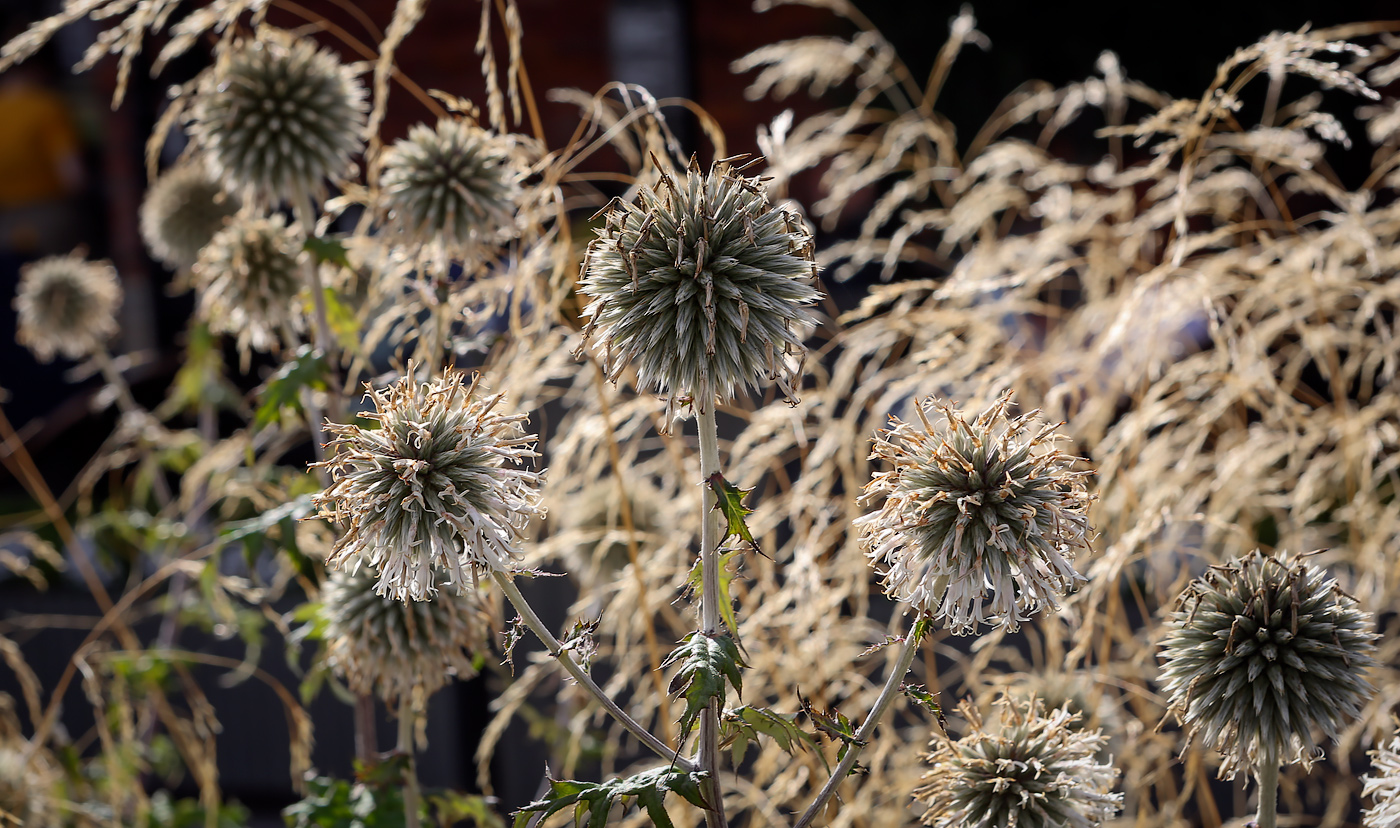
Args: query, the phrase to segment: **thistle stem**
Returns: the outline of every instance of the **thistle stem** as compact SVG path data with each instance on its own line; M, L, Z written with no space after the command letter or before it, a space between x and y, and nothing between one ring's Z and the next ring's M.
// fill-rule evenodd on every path
M1277 818L1277 801L1279 778L1279 763L1273 751L1266 751L1261 763L1256 769L1256 778L1259 788L1256 822L1257 828L1276 828Z
M865 721L855 735L856 740L849 745L844 756L813 802L800 817L794 828L808 828L855 764L864 744L871 739L877 726L893 700L900 682L909 670L919 649L919 641L912 628L905 638L896 665L889 675L873 708Z
M402 700L399 712L397 749L407 756L406 781L404 793L405 828L420 828L419 805L420 796L414 751L412 702L407 697Z
M717 427L714 396L706 394L702 405L696 404L700 451L702 507L701 559L702 587L700 614L700 631L707 636L717 634L720 625L719 557L718 553L719 529L714 490L709 483L713 475L720 473ZM700 768L708 772L708 778L704 785L707 799L714 808L706 811L706 828L727 828L719 779L719 700L715 697L701 714L696 761Z
M576 663L534 611L514 583L509 574L493 570L492 576L525 623L546 646L568 673L597 699L607 712L643 744L662 758L687 771L693 771L697 769L691 761L679 756L677 751L669 747L628 714Z

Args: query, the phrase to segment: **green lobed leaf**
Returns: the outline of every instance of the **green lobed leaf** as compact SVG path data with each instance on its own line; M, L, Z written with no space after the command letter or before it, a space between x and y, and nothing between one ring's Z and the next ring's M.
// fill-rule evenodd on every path
M726 678L738 693L742 693L742 680L741 667L747 667L733 639L723 634L709 635L699 631L689 634L661 665L663 669L677 663L679 668L669 685L671 695L686 697L686 707L679 720L683 738L689 733L699 715L713 699L723 707L727 693L725 685Z
M800 746L810 751L826 765L826 759L815 736L801 729L795 722L796 714L786 715L766 708L746 705L737 708L725 710L721 716L720 729L721 748L730 748L736 768L742 763L749 744L759 744L758 734L766 735L778 744L780 748L790 755L794 755L794 748Z
M946 719L934 693L929 692L925 686L916 684L902 683L899 688L900 692L918 706L936 716L941 727L946 731Z
M732 637L742 646L737 626L737 619L731 594L731 585L737 574L737 569L730 569L729 564L743 554L738 550L721 553L718 560L719 572L719 607L721 618ZM687 577L687 585L698 594L703 588L703 561L697 558Z
M610 813L616 804L624 808L633 803L644 810L656 828L675 828L664 806L665 793L673 793L698 807L711 809L700 788L707 775L704 771L686 772L667 767L642 772L630 777L613 779L597 783L550 778L550 791L543 799L524 805L515 815L515 828L521 828L528 824L533 813L543 813L543 819L573 806L575 824L581 828L605 828Z
M754 489L741 489L728 481L717 471L710 476L708 483L716 497L715 507L726 519L725 535L720 540L721 544L731 536L736 535L746 542L756 553L764 554L754 538L744 519L754 511L743 505L742 501Z
M266 381L258 392L259 405L254 416L254 429L260 429L277 421L285 408L300 413L303 409L300 392L305 388L325 390L330 370L323 352L306 343Z
M313 236L308 236L304 244L304 249L314 257L318 263L330 263L348 269L353 269L348 259L347 249L340 239L328 236Z

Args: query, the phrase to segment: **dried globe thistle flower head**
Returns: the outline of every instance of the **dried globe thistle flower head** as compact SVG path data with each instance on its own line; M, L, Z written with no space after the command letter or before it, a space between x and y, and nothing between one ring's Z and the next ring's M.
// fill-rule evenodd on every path
M1043 703L1034 699L1019 703L1003 697L1000 727L988 729L973 703L964 700L959 709L970 723L971 731L956 742L942 735L934 739L927 761L932 765L913 796L927 806L922 822L935 828L1093 828L1116 816L1123 795L1110 793L1118 771L1108 763L1098 763L1095 758L1106 740L1100 731L1088 732L1073 726L1079 715L1062 708L1045 714Z
M347 531L335 544L328 562L338 567L367 565L379 573L378 592L402 600L427 600L435 591L434 570L441 569L459 593L466 589L467 571L504 571L517 556L522 533L534 515L543 515L539 491L542 473L512 468L535 455L535 436L523 432L527 415L495 413L503 395L477 396L475 379L464 387L462 374L451 370L427 383L416 381L411 363L405 376L384 390L368 390L376 410L358 415L377 422L377 428L363 428L354 424L329 424L337 438L328 446L335 454L317 465L328 468L334 483L314 498L320 516L342 523Z
M1363 811L1363 828L1400 828L1400 734L1388 743L1369 753L1376 776L1361 776L1363 784L1362 797L1373 797L1374 807Z
M228 190L265 203L292 201L299 209L305 199L321 190L326 179L341 177L351 166L351 157L361 151L366 107L364 89L352 70L341 63L331 51L317 48L314 42L277 29L261 27L256 38L235 41L203 79L192 104L191 134L203 151L210 170Z
M205 245L192 269L193 279L199 298L197 311L215 333L236 334L238 347L246 366L249 348L265 351L275 349L283 332L300 330L303 321L297 309L296 298L304 285L300 270L304 254L301 231L298 225L287 226L281 215L268 218L236 217Z
M386 229L396 242L425 249L441 268L448 258L471 259L515 234L515 202L519 195L521 172L512 159L508 141L466 121L444 118L434 128L420 123L382 155L380 179L380 208L388 220Z
M1185 588L1167 622L1168 632L1162 646L1162 687L1190 739L1202 736L1225 756L1219 775L1232 778L1241 765L1255 766L1299 761L1308 767L1320 750L1314 739L1314 730L1334 739L1342 726L1356 717L1374 690L1361 673L1374 664L1372 618L1321 569L1308 564L1303 557L1271 556L1257 550L1241 558L1212 568Z
M197 261L200 251L240 208L240 200L222 188L202 165L185 163L172 168L159 177L146 193L140 209L140 232L152 256L172 269L187 269Z
M439 596L431 602L401 601L376 593L376 579L367 573L331 572L322 590L319 612L324 628L327 664L358 694L375 694L394 710L406 699L418 707L453 677L466 680L477 674L475 655L487 651L488 620L476 592Z
M1085 511L1092 499L1081 480L1086 473L1070 469L1076 459L1054 448L1051 424L1029 433L1037 410L1013 419L1007 413L1012 401L1008 392L969 423L957 409L927 399L915 405L920 424L907 424L892 416L892 427L876 436L872 458L882 458L894 468L874 475L861 498L864 505L883 497L880 510L857 519L862 544L874 564L885 567L884 587L889 595L946 622L954 634L966 634L982 623L1001 623L1011 632L1043 606L1058 608L1056 597L1073 591L1084 579L1071 565L1075 547L1088 547L1090 531ZM936 406L944 418L936 425L930 422L925 409Z
M659 169L661 188L641 187L638 206L615 199L588 250L579 287L592 300L583 312L589 319L585 338L598 328L607 371L614 382L628 364L637 367L639 388L659 390L671 405L688 397L705 407L766 376L793 399L805 356L801 330L811 320L804 308L817 300L813 240L802 219L770 205L757 178L746 178L722 161L703 174L693 159L682 181Z
M86 261L76 252L68 255L44 258L23 267L14 304L18 317L17 341L31 350L41 362L50 362L57 353L74 360L89 356L104 348L108 339L118 331L116 312L122 301L122 292L115 269L107 261Z

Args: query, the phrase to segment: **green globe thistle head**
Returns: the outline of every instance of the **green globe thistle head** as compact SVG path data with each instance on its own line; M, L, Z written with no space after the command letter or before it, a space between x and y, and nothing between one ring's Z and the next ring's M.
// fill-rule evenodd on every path
M320 514L348 528L335 545L328 562L336 566L366 566L379 573L378 592L402 600L426 601L436 592L435 571L442 571L460 593L466 589L469 570L473 580L482 571L506 571L519 554L519 544L532 517L544 515L539 490L543 473L514 468L535 455L535 436L524 433L525 414L498 414L503 395L478 396L475 379L466 387L461 373L450 370L426 383L415 380L411 363L405 376L384 390L368 390L376 409L358 415L378 423L374 428L332 423L327 428L337 437L328 447L334 454L320 464L329 470L333 484L314 498Z
M413 126L407 138L399 140L382 155L380 178L380 208L387 219L386 230L396 243L437 251L441 258L470 259L516 235L515 214L522 173L513 160L509 141L462 120L443 118L434 128L423 124Z
M1201 737L1225 756L1219 775L1230 779L1242 765L1252 767L1298 761L1308 767L1320 751L1314 733L1334 739L1342 727L1357 717L1374 690L1363 674L1374 662L1373 619L1322 570L1307 563L1304 556L1269 555L1257 550L1238 559L1212 568L1185 588L1167 622L1168 633L1162 643L1162 686L1189 739Z
M891 416L892 427L876 437L872 456L885 460L892 468L875 474L860 499L863 504L883 499L878 510L855 520L868 556L877 567L884 567L885 593L947 623L954 635L970 634L978 624L1000 623L1011 632L1042 607L1058 608L1057 597L1074 591L1084 579L1070 564L1076 547L1088 548L1091 533L1086 512L1092 500L1083 483L1084 472L1073 471L1075 459L1054 447L1053 425L1031 430L1037 410L1013 419L1007 414L1012 401L1008 392L970 422L956 408L929 399L915 404L920 424L905 423ZM943 415L937 425L929 421L927 408L937 408Z
M87 261L77 252L64 256L50 256L22 267L14 305L18 315L17 341L29 349L40 362L50 362L57 353L75 361L100 352L118 329L116 314L122 300L122 292L115 269L107 261Z
M298 225L287 226L282 216L274 215L268 218L237 216L205 245L192 269L193 280L198 296L198 313L215 333L236 334L238 347L246 364L249 348L262 351L277 350L284 332L300 330L303 324L296 299L304 284L301 269L304 255L302 233Z
M1000 723L987 728L975 706L966 700L959 707L972 729L956 742L943 735L935 739L926 760L931 766L914 796L927 807L922 822L935 828L1094 828L1117 815L1123 796L1111 792L1118 771L1109 764L1095 761L1106 739L1101 732L1074 727L1079 715L1062 708L1046 713L1042 703L1034 699L1021 702L1003 698Z
M327 664L356 694L376 694L392 710L406 700L418 707L453 677L464 680L475 676L477 655L488 651L488 618L476 592L442 595L431 601L401 601L376 593L376 577L365 572L332 571L322 589L318 613L324 626Z
M170 268L181 270L189 268L197 261L200 251L240 209L240 199L224 190L201 164L182 164L163 173L147 191L140 209L140 232L152 256Z
M362 151L366 108L364 88L351 70L330 51L318 48L312 41L269 27L261 27L255 38L238 40L224 53L199 86L191 108L191 135L203 152L210 170L228 191L246 195L247 199L268 205L290 201L299 208L306 199L322 190L325 180L342 177L351 167L352 157Z
M1363 828L1400 828L1400 736L1396 736L1388 743L1369 753L1372 758L1372 768L1377 775L1360 777L1363 784L1362 797L1373 797L1374 807L1363 811Z
M637 205L615 200L586 255L579 289L591 300L583 312L589 319L585 335L602 351L607 372L614 382L629 364L637 369L639 389L659 391L673 404L688 398L704 408L766 378L774 380L789 399L794 399L804 360L803 329L812 320L805 308L818 300L813 240L802 219L770 205L757 178L745 178L725 163L716 163L706 175L694 161L679 181L662 171L660 188L641 187Z

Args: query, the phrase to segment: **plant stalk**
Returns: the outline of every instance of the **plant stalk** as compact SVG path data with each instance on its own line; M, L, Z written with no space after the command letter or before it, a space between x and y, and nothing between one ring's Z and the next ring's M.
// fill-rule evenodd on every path
M710 484L712 476L720 473L717 427L714 396L707 394L696 406L700 452L702 503L701 561L702 587L700 614L700 633L712 636L718 632L721 625L718 546L720 530L716 505L716 495ZM701 714L696 760L699 767L709 773L703 788L714 809L705 811L707 828L727 828L719 780L719 701L716 697Z
M1266 751L1263 761L1256 769L1256 777L1259 787L1256 828L1276 828L1277 820L1277 805L1279 778L1279 763L1273 751Z
M411 700L407 697L402 700L399 712L397 749L407 756L406 781L404 793L405 828L420 828L420 817L419 813L420 799L419 783L416 771L416 762L414 750L413 725L414 719Z
M693 771L697 769L691 761L679 756L677 751L668 746L636 721L602 690L586 671L579 666L533 610L508 574L493 570L492 576L525 623L546 646L550 652L576 681L593 695L610 715L643 744L662 758L687 771Z
M813 802L800 817L794 828L808 828L855 764L864 744L868 743L880 721L892 702L901 681L911 667L913 660L919 649L919 642L912 627L906 636L896 664L888 677L870 714L855 735L857 741L849 745L844 756Z

